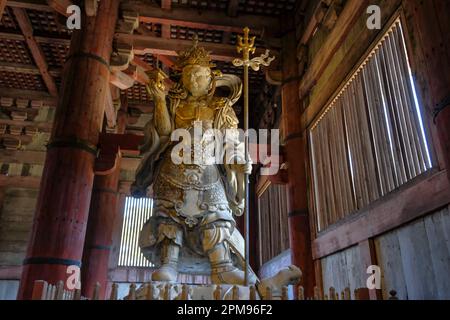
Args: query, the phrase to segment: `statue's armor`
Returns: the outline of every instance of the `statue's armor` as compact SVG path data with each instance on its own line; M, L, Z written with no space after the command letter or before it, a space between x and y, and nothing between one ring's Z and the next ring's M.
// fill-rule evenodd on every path
M194 105L186 104L180 105L176 112L175 119L176 128L187 129L191 135L191 164L182 163L178 164L171 160L173 149L179 142L175 142L167 149L162 157L163 161L160 163L153 187L154 215L160 219L157 242L161 242L166 238L172 239L175 243L188 245L196 253L204 252L205 246L213 247L218 241L222 241L229 236L235 224L220 171L219 166L215 164L209 164L201 162L208 157L214 157L214 149L210 147L214 139L206 139L201 142L195 141L194 132L194 125L203 127L204 131L211 128L218 109L223 102L222 98ZM193 237L187 236L187 233L197 233L210 227L214 222L216 235L214 243L201 245L198 241L190 241Z

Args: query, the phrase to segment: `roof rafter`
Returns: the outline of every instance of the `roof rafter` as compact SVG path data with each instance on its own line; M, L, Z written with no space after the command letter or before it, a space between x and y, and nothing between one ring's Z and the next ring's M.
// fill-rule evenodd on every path
M120 34L116 34L116 38L118 42L128 43L128 44L132 45L136 54L140 55L148 53L165 56L178 56L177 52L188 49L192 45L192 41L188 40L177 40L179 39L170 40L156 37L136 35ZM222 61L231 61L238 56L235 45L233 45L202 42L202 47L211 52L211 56L213 60ZM265 52L261 49L257 50L256 56ZM272 53L276 54L276 50Z

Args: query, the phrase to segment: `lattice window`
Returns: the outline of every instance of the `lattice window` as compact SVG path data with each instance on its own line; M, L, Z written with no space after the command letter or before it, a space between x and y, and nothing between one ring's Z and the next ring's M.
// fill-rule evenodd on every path
M118 266L131 267L150 267L153 265L147 260L146 260L142 254L138 244L139 234L145 222L149 219L152 214L152 207L153 201L149 198L144 198L136 199L132 197L126 197L121 240Z
M318 229L323 230L350 214L366 207L371 203L398 188L431 168L432 164L420 108L408 59L401 23L398 19L334 99L326 108L324 113L311 129L309 136L313 174L314 208L316 214Z
M289 248L288 218L287 203L287 191L285 185L275 185L271 184L261 195L258 199L258 212L259 216L258 220L259 234L259 241L260 263L262 265L280 254Z

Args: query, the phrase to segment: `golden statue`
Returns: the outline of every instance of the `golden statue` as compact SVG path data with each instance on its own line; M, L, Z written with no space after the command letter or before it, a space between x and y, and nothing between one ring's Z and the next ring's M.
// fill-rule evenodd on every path
M227 140L227 158L221 164L175 163L171 157L178 142L171 141L171 134L178 129L185 129L193 135L195 125L199 124L205 129L217 129L223 131L229 129L237 129L239 122L233 109L242 92L242 81L235 75L225 75L213 70L215 66L206 50L198 46L198 41L194 40L192 48L179 54L176 66L181 73L180 81L166 94L164 83L165 74L158 70L153 73L147 87L148 92L153 99L155 107L153 119L145 126L145 142L141 147L142 161L137 171L135 181L132 187L132 196L141 197L147 194L147 188L153 184L153 216L148 220L140 234L140 246L147 259L160 267L152 275L153 281L176 281L178 272L193 274L210 274L213 282L219 284L243 284L245 277L245 260L244 240L235 226L233 215L240 216L244 212L245 190L245 175L251 173L251 162L245 162L244 146L238 135L232 136L231 149L229 136ZM225 87L229 93L227 97L220 97L215 93L218 87ZM248 281L253 284L258 280L251 270ZM194 153L198 146L193 146Z

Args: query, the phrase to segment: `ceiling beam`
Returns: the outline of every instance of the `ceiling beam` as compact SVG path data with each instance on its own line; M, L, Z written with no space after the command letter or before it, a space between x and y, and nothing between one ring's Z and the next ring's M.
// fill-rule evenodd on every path
M8 1L5 0L0 0L0 19L3 14L4 10L6 6L6 2Z
M259 35L263 33L269 33L273 35L278 33L280 29L280 19L267 16L260 16L244 14L239 16L239 19L230 19L226 11L225 12L213 10L203 10L184 8L173 8L170 10L165 10L159 7L150 4L138 3L128 1L122 4L122 9L125 10L139 12L140 17L140 21L150 23L155 23L182 26L186 27L210 30L219 30L227 32L235 32L242 33L242 29L247 26L251 29L253 34Z
M66 39L62 38L46 37L38 36L34 36L35 40L39 43L45 43L63 45L70 45L70 39L66 38ZM23 34L0 32L0 38L3 39L13 40L24 41L26 40Z
M20 29L21 29L31 53L45 83L50 94L55 97L58 95L58 90L55 82L52 76L49 74L47 62L45 60L45 56L40 46L36 40L33 35L33 30L25 9L19 8L13 8L13 11L19 25Z
M60 14L66 17L70 17L70 13L67 13L67 8L72 5L73 5L73 2L70 0L47 0L47 4L54 10Z
M47 3L45 0L24 0L16 1L8 0L7 2L7 6L16 8L29 9L41 11L48 11L46 12L53 11L53 10Z
M132 45L136 55L142 55L147 53L165 56L178 56L177 52L185 50L192 46L192 41L186 40L171 39L171 40L155 37L137 35L121 34L116 34L116 38L118 42L125 43ZM222 61L231 61L236 58L240 54L238 54L234 45L212 43L202 42L201 44L206 50L211 52L211 56L213 60ZM257 49L255 55L259 55L265 52L261 49ZM272 54L276 54L275 50Z
M4 62L0 62L0 71L14 72L19 73L37 75L41 74L39 70L36 66L32 65L24 64L20 64ZM49 69L49 72L53 77L57 77L61 76L62 70L60 69Z

